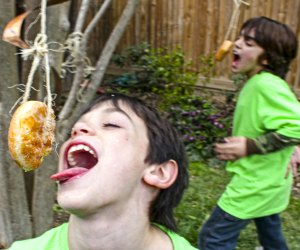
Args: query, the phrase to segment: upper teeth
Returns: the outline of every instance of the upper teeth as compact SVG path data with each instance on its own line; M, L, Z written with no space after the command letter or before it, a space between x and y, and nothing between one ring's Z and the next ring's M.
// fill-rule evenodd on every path
M98 158L97 157L94 151L89 147L85 145L79 144L81 145L75 145L70 148L68 152L67 159L70 166L75 167L76 165L76 161L73 156L73 153L77 151L82 151L82 150L87 152L91 154L94 158Z

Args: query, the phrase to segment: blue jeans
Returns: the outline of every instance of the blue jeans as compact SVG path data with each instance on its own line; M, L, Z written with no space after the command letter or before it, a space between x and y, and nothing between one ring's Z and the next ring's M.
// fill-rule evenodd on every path
M231 250L235 249L240 232L244 228L253 220L245 220L237 218L223 211L220 207L216 206L211 215L202 228L199 235L199 239L198 244L200 250ZM281 222L279 214L272 215L253 219L255 223L257 229L258 237L260 243L264 250L287 250L288 248L282 233L281 228Z

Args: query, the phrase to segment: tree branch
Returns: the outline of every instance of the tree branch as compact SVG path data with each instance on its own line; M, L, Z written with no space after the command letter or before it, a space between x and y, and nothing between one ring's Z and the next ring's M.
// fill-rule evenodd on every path
M82 112L92 100L95 94L101 83L104 76L112 55L131 18L135 12L136 9L141 0L128 0L127 4L119 20L106 43L104 48L97 62L95 70L90 84L82 98L86 102L82 103L77 103L76 108L72 107L73 111L71 115L67 120L61 121L60 134L60 139L64 140L68 132L69 126L73 124L77 119Z
M82 32L83 27L87 13L90 3L90 0L83 0L81 4L81 5L78 16L75 27L74 31L77 32Z
M64 106L59 115L59 120L63 120L71 113L73 108L76 103L76 94L83 80L84 70L85 65L84 62L85 53L88 41L90 35L92 30L94 29L98 22L100 20L110 4L111 4L111 0L105 0L105 1L101 6L101 7L94 18L93 19L89 24L85 31L81 41L80 50L81 53L77 54L81 57L76 59L76 71L70 92ZM79 27L82 28L82 21L78 21L76 25L75 31L80 32ZM83 14L81 14L79 18L83 20ZM81 11L85 11L85 7L84 9L82 6Z
M93 19L89 24L86 29L83 36L82 43L82 49L86 49L87 43L91 32L95 27L98 23L99 21L102 17L109 6L111 4L112 0L105 0L101 7L94 18Z

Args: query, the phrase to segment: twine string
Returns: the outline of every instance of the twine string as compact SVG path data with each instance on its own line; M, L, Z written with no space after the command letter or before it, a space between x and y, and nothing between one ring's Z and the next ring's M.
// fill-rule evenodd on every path
M28 101L32 87L33 79L36 72L42 60L43 64L45 73L45 78L47 97L47 115L45 124L47 129L50 124L52 112L52 99L50 77L50 72L49 53L47 41L46 28L46 14L47 0L42 0L41 3L41 12L40 10L41 26L40 33L36 37L33 44L30 48L21 50L22 57L26 60L29 58L33 57L33 60L30 71L28 76L24 93L22 100L22 103ZM20 100L16 101L19 102Z
M233 30L236 26L239 19L240 11L240 6L243 4L249 6L250 4L245 1L241 0L233 0L235 5L235 7L232 15L230 21L229 26L225 35L224 41L225 40L229 40L230 36L231 35Z
M61 75L62 79L65 75L67 70L72 73L75 73L77 64L81 59L84 64L84 76L86 77L91 74L91 73L94 69L95 68L91 66L91 63L89 59L86 55L83 54L81 47L83 35L81 32L74 32L69 35L67 40L66 41L64 46L64 50L69 52L69 55L66 60L62 64L62 68Z

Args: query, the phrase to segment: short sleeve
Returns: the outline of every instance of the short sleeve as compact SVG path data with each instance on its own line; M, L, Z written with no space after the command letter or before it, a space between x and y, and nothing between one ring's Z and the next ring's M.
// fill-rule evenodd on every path
M258 99L260 103L258 111L262 119L262 123L266 131L275 131L275 132L288 137L296 138L300 139L300 104L296 97L292 92L289 87L282 79L278 78L263 78L264 82L257 83Z

